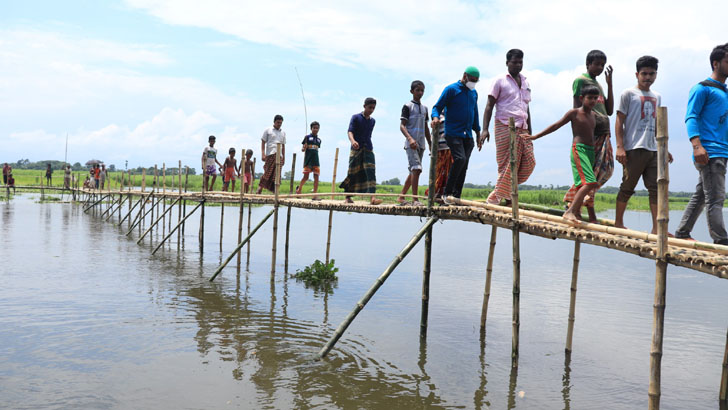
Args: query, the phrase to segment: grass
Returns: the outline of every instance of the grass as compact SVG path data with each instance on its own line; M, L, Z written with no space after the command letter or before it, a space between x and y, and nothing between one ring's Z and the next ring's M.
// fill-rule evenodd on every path
M557 190L543 189L541 190L523 190L519 192L519 201L523 203L537 204L562 209L564 204L562 200L566 190ZM40 185L41 181L45 183L45 171L33 170L13 170L13 174L16 180L16 185ZM594 209L598 212L616 208L616 194L597 193ZM485 200L492 189L464 188L462 198L472 200ZM649 211L648 197L635 195L629 200L628 210ZM202 191L202 175L188 175L187 191ZM674 197L670 198L670 210L681 210L685 208L689 199L688 197ZM403 187L394 185L377 185L377 193L399 193ZM118 172L110 172L107 181L113 189L118 189L122 173ZM171 189L177 189L178 175L168 175L166 179L166 188ZM63 172L55 171L53 175L52 186L63 187ZM322 181L319 184L319 192L323 194L331 192L331 183ZM290 193L290 181L284 180L281 184L280 193L285 194ZM141 175L132 175L132 182L135 187L141 187ZM306 184L302 192L307 193L312 192L313 182L309 180ZM86 178L87 172L74 172L73 174L82 181ZM152 186L153 177L147 174L146 179L147 190ZM221 177L218 177L213 188L221 191ZM422 185L419 190L420 195L424 195L426 187ZM385 202L393 202L397 199L394 197L385 199ZM239 179L236 183L236 189L239 193L240 182ZM337 185L336 192L344 192ZM182 175L182 185L186 177ZM126 175L124 186L128 184ZM294 181L294 187L300 180ZM257 188L257 179L253 184Z

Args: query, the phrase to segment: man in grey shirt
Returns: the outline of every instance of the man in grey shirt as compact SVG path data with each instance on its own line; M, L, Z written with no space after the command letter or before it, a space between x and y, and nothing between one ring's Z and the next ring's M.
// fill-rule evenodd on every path
M634 189L641 177L648 191L650 208L653 222L652 233L656 233L657 191L656 112L661 103L661 96L649 89L657 76L658 60L653 56L642 56L636 62L636 71L637 85L624 91L621 96L615 125L617 149L616 158L623 166L623 178L617 198L615 224L618 228L624 228L623 217L629 198L635 193ZM673 158L668 153L670 162Z

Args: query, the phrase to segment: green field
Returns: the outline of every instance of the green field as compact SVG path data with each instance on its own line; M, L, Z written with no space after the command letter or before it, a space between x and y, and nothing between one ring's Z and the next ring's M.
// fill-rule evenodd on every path
M541 190L523 190L519 192L519 202L535 204L564 209L562 200L565 190L555 190L543 189ZM14 170L13 173L16 180L16 185L40 185L41 181L45 184L44 171L34 170ZM616 194L606 194L598 193L596 198L595 207L598 212L615 208ZM464 188L462 199L485 200L491 190L484 189ZM644 211L649 210L648 197L634 195L629 202L628 209ZM202 175L189 175L187 183L187 191L202 191ZM689 197L670 197L670 209L681 210L686 207ZM399 193L403 187L394 185L377 185L377 193ZM118 190L123 172L109 172L110 187ZM177 175L171 176L167 175L165 186L169 189L177 189L178 185ZM63 173L59 171L54 171L52 185L58 187L63 186ZM318 191L324 193L331 192L331 182L320 182ZM131 174L132 186L139 187L142 181L141 175ZM281 193L286 194L290 192L290 181L283 181L281 185ZM312 192L313 183L309 180L306 184L303 193ZM146 175L146 189L152 187L153 177ZM75 176L84 180L88 173L82 172L74 172ZM218 176L214 189L221 190L221 178ZM128 175L124 175L124 187L128 186ZM426 187L420 186L420 195L424 195ZM386 202L394 202L395 198L389 198ZM236 181L236 188L238 190L240 181ZM185 178L183 174L182 179L183 188ZM253 184L257 188L257 179ZM337 192L344 191L337 187ZM299 181L295 180L294 186Z

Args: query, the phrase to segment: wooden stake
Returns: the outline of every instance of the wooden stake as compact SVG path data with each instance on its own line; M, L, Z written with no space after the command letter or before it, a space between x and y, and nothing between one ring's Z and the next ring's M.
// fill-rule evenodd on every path
M357 303L354 309L339 326L326 344L317 355L319 359L324 358L334 346L355 318L377 291L384 283L398 265L408 254L411 250L419 241L426 232L438 219L437 215L432 215L426 222L389 265L364 295Z
M657 107L657 131L656 135L658 154L658 174L657 181L658 187L657 244L655 290L654 298L652 339L650 367L650 379L648 395L649 396L648 409L653 410L659 410L661 393L661 360L663 351L664 315L666 304L666 284L667 254L668 242L667 238L669 217L668 190L669 180L668 149L668 123L666 107Z
M577 289L578 270L580 259L580 241L576 240L574 244L574 249L573 264L571 285L570 292L570 303L568 321L568 325L566 343L565 351L567 355L571 355L572 349L573 331L575 319L575 308Z
M181 166L181 159L178 162L178 190L179 198L182 199L182 180L181 175L182 177ZM182 214L182 201L178 201L178 219L177 223L181 222ZM177 237L178 251L180 244L180 229L177 232ZM170 221L170 232L171 230L171 219Z
M162 235L165 236L166 226L166 212L167 208L166 193L166 165L167 164L163 163L162 172L162 190L163 194L162 199L162 211L163 209L162 216Z
M226 203L222 202L220 204L221 208L220 229L220 235L219 246L221 252L222 250L223 237L224 225L224 210L225 204Z
M509 118L510 140L510 152L511 192L513 223L512 233L513 241L513 301L512 324L512 367L518 367L519 345L520 311L520 235L518 223L519 212L518 203L518 167L516 155L517 151L517 136L513 117Z
M250 192L254 192L253 187L255 181L254 176L255 178L255 167L257 159L254 158L252 167L251 172L252 176L251 185L249 188ZM251 227L252 207L252 203L249 203L248 208L248 226L247 228L248 236L251 232ZM251 245L250 241L248 241L247 246L246 270L249 270L250 255Z
M186 165L185 176L184 192L187 193L188 185L189 167L187 166ZM186 198L183 202L182 216L184 222L184 217L186 214L186 205L187 201ZM183 241L184 237L185 224L183 221L181 229L181 235Z
M162 246L173 234L180 226L180 225L184 224L185 220L194 213L197 209L202 207L204 203L204 197L193 210L183 218L182 222L178 223L157 246L152 253L152 255L156 254L156 253Z
M481 331L485 331L485 326L486 324L488 307L491 290L492 269L493 267L494 254L496 243L497 226L493 225L491 232L490 244L488 257L486 271L486 278L483 302L482 307L480 325Z
M722 369L722 375L720 387L719 392L719 400L724 401L722 402L728 401L728 332L726 338L726 345L723 362Z
M330 254L331 236L332 228L333 210L329 210L328 227L327 241L326 250L326 263L328 263L330 259ZM332 184L331 190L332 194L335 192L336 184L336 177L338 162L339 149L337 146L335 153L335 159L333 171ZM331 200L334 200L334 195L331 195Z
M141 189L142 193L145 192L146 184L146 168L143 168L142 170Z
M209 280L210 282L214 281L214 280L230 261L250 239L267 220L275 213L275 208L268 213L248 235L244 240L239 243L233 251L226 259L216 270L213 275Z
M423 277L421 301L421 311L420 338L426 337L429 308L429 294L431 267L432 243L432 228L429 228L425 234ZM434 202L435 191L436 165L439 145L436 140L440 129L437 126L432 129L430 156L429 180L428 199L427 203L428 211L428 217L432 215L432 209Z
M284 272L288 274L288 265L289 260L288 256L289 252L289 236L291 213L291 206L289 205L287 210L286 227L285 241L284 262ZM293 153L292 159L291 172L290 182L289 193L293 193L294 189L295 171L296 157L296 153Z
M132 222L130 227L126 235L126 236L130 235L133 230L137 225L141 227L141 224L145 219L148 214L153 212L154 206L150 206L149 210L145 211L145 204L146 200L142 200L142 206L136 216ZM150 199L154 200L153 192L150 192L147 197L147 199L152 198Z
M275 267L277 248L277 239L278 219L279 197L280 181L281 159L281 144L278 142L275 160L275 180L274 195L275 195L273 223L273 233L271 269L271 274L275 274Z
M244 194L245 178L244 174L245 172L245 163L246 159L245 154L246 151L245 148L241 148L242 155L240 168L243 170L243 177L240 181L240 198L239 213L238 236L238 243L240 243L242 239L243 220L244 214L244 205L243 198ZM237 267L239 270L241 263L241 255L239 251L237 254Z
M200 221L198 235L199 247L201 254L204 248L204 234L205 200L205 193L203 189L202 195L201 208Z

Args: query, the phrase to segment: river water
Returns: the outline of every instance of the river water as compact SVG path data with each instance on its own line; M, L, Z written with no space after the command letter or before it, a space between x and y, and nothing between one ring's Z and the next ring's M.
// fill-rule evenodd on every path
M521 235L522 262L520 366L511 369L511 232L499 229L486 338L481 340L479 326L490 226L448 220L435 225L429 324L426 340L419 339L423 246L419 243L359 315L325 361L311 360L366 290L423 223L419 218L335 213L331 254L340 270L338 287L331 295L317 294L283 273L285 210L280 218L277 274L270 275L272 219L252 241L249 271L237 271L233 262L213 284L207 278L236 245L238 208L226 207L222 252L219 243L220 207L207 207L204 252L200 253L197 239L198 219L190 217L179 253L176 238L153 257L150 250L162 239L161 229L137 246L138 231L126 237L126 231L69 203L37 203L38 195L24 194L0 206L0 408L37 409L66 408L120 409L133 408L178 409L274 408L413 409L423 408L530 409L642 409L647 407L655 266L654 261L582 244L572 360L565 362L564 351L568 312L573 242ZM669 266L661 399L662 409L720 409L717 396L728 321L728 282L705 274ZM291 272L325 256L328 211L292 210L290 257ZM632 229L649 229L649 214L633 212L625 220ZM262 219L269 207L252 208L253 222ZM695 237L708 239L704 220L699 220ZM682 212L671 212L670 230L674 230Z

